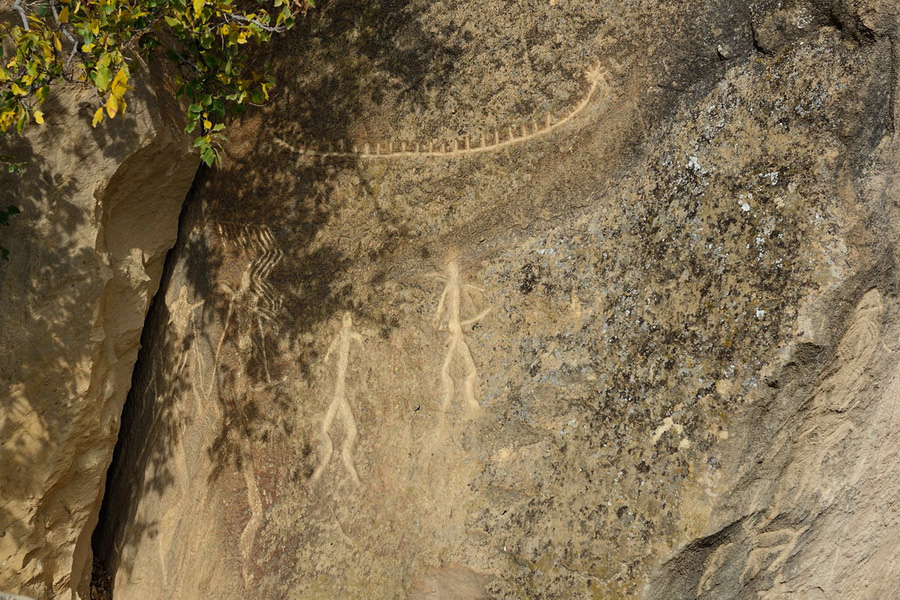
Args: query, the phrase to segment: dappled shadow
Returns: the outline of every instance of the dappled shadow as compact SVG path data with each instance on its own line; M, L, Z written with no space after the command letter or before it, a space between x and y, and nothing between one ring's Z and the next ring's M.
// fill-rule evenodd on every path
M363 116L361 77L375 71L385 77L382 87L366 82L366 89L417 87L425 76L437 77L452 61L453 51L436 44L428 33L418 28L417 14L407 2L372 2L361 10L355 2L340 1L323 4L308 14L276 49L274 59L279 86L277 99L257 122L251 114L235 133L233 147L245 148L239 157L231 158L221 170L206 174L197 192L206 237L190 242L185 252L186 279L204 300L202 329L206 332L221 328L216 342L219 398L222 425L209 449L213 479L229 464L240 467L243 444L248 440L267 441L274 425L283 435L290 426L293 402L278 385L288 378L307 377L316 358L305 337L319 325L349 307L350 284L341 282L341 274L348 266L350 249L336 245L315 245L316 236L333 211L333 182L339 172L356 168L355 160L303 161L270 143L275 136L295 140L342 140L359 136L355 128ZM328 74L296 69L295 60L314 47L317 63L336 66ZM289 365L276 360L279 344L290 348L293 359ZM347 48L345 40L349 31L364 31L356 45ZM224 360L229 348L237 360Z
M309 12L289 35L277 41L273 54L256 60L273 64L279 84L272 105L249 112L229 129L230 144L225 166L201 172L188 199L177 246L169 260L161 291L172 302L184 293L183 315L169 314L164 302L157 301L146 332L113 469L95 546L111 573L137 568L129 554L173 524L155 522L153 515L169 510L194 517L193 493L224 477L236 489L252 478L254 451L277 437L289 437L297 408L286 384L309 375L317 359L313 337L324 323L349 308L376 328L383 317L350 302L361 296L344 274L361 251L348 245L360 231L349 232L345 238L319 235L342 205L334 182L359 167L353 158L317 160L286 150L276 139L291 145L357 143L388 139L396 128L387 111L371 115L371 107L400 101L414 121L417 107L437 105L429 120L404 132L422 138L475 133L468 122L489 112L483 97L466 102L435 100L454 78L462 46L478 46L447 24L444 31L423 29L425 4L401 0L378 0L361 5L351 0L337 0ZM557 73L551 61L538 85L518 101L501 92L518 87L516 77L532 76L531 64L508 75L502 87L488 89L500 107L486 126L497 126L522 113L527 119L546 115L537 109L568 110L573 99L582 98L583 69L597 56L574 53ZM491 203L470 223L495 227L508 218ZM376 177L358 177L353 195L375 197ZM467 93L466 85L491 72L491 64L480 64L454 92ZM192 429L205 439L184 456L185 437ZM599 26L596 15L569 29L586 34ZM153 506L154 497L182 486L181 498L167 497L164 506ZM178 318L189 319L190 327L174 332ZM541 60L552 61L557 51L545 48ZM564 82L558 97L552 96L552 83ZM254 510L251 485L246 484L249 510ZM548 20L541 33L549 38L554 23ZM451 188L446 181L432 187L440 192ZM473 172L463 168L455 185ZM179 556L164 546L159 556ZM578 173L599 168L586 162ZM521 60L515 52L506 52L507 60ZM370 249L376 259L385 246ZM426 248L414 248L418 262ZM192 414L187 405L202 407ZM211 423L204 431L200 418ZM372 221L380 218L373 206Z
M79 183L77 176L66 179L34 151L33 143L25 137L0 136L0 153L27 164L27 171L20 175L0 172L0 206L17 205L23 213L10 220L10 227L0 228L0 244L10 250L10 262L0 261L0 302L5 312L0 335L2 388L0 406L0 534L11 539L17 548L29 548L39 540L36 525L25 510L30 498L42 493L41 482L32 478L33 464L46 464L57 459L56 453L72 428L71 415L64 411L47 410L45 393L39 373L42 368L71 370L89 349L79 353L63 353L64 341L58 338L57 326L79 312L80 298L75 295L59 297L55 303L56 320L48 320L47 315L35 310L35 304L45 302L62 271L52 271L50 267L69 263L68 277L87 277L93 268L89 248L78 248L70 233L83 224L86 214L70 200ZM55 196L53 222L42 225L39 220L51 191ZM52 578L35 586L32 591L51 592ZM28 339L39 340L37 344L28 343Z
M180 497L178 510L186 511L203 472L208 481L252 469L253 446L292 434L295 399L288 394L287 383L308 375L316 357L307 336L323 323L349 307L351 287L341 278L349 263L350 248L316 243L317 235L334 211L333 182L336 173L356 169L355 160L298 161L297 156L271 143L273 138L335 140L359 137L354 125L361 119L359 62L385 75L394 89L416 87L427 73L436 76L451 63L452 52L433 43L428 33L416 28L416 14L403 2L373 2L361 10L355 2L340 0L313 9L286 38L277 41L271 55L258 57L257 62L272 62L279 85L273 104L247 113L229 129L230 144L224 165L214 170L201 169L187 200L181 221L178 244L170 254L159 293L148 318L105 498L93 547L111 573L136 567L130 558L145 541L167 534L161 529L172 526L153 517L153 499L172 489ZM328 74L296 67L307 47L316 47L317 63L336 65ZM355 28L367 31L357 46L346 48L341 34ZM200 420L211 422L201 445L184 438L200 427ZM209 462L189 454L201 446Z
M84 468L77 466L84 439L95 439L103 423L101 405L88 407L76 400L87 393L83 379L98 344L90 337L106 280L101 259L91 235L97 211L94 186L116 164L81 163L97 152L111 152L110 157L124 159L136 150L137 134L134 119L121 119L102 125L103 141L93 145L89 125L70 109L78 92L61 85L43 106L48 118L43 126L31 125L26 135L0 134L0 153L24 164L24 172L16 174L0 171L0 206L17 205L22 212L0 230L0 244L10 249L10 261L0 261L0 304L3 308L0 347L4 350L0 365L0 534L19 554L9 559L16 568L0 570L0 588L8 581L33 595L54 595L61 590L52 588L71 565L57 564L54 558L59 552L43 523L69 523L83 516L68 513L73 484L65 479ZM64 536L65 524L50 534ZM82 471L84 477L96 476L96 472ZM22 573L35 575L25 583Z

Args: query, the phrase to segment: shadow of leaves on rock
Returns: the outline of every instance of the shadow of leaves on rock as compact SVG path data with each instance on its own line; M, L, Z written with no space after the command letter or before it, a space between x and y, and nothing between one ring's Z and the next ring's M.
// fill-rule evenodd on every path
M74 529L83 525L84 511L70 513L72 483L66 479L79 471L93 477L93 467L79 467L80 454L85 450L85 439L94 438L102 424L104 405L86 406L75 400L87 394L82 377L99 345L88 339L104 282L104 266L89 238L94 200L88 187L101 177L110 164L81 163L77 160L116 146L109 156L127 156L136 149L137 134L133 119L120 119L103 127L104 142L98 147L90 143L90 135L70 111L73 90L62 87L64 101L56 93L46 101L47 124L30 128L26 135L0 134L0 154L24 165L23 173L0 173L0 206L17 205L22 211L0 231L0 243L10 250L9 261L0 261L0 306L5 307L0 342L5 358L0 363L0 516L0 534L25 559L14 568L42 574L27 582L11 579L26 593L53 595L60 591L53 588L68 565L56 564L57 545L66 543L53 537L67 531L65 526L48 533L45 522L70 523Z
M207 239L199 253L187 247L184 256L188 283L205 300L202 331L220 330L215 345L221 426L209 448L212 481L230 465L240 469L242 445L250 440L266 443L274 433L287 434L294 413L293 403L279 384L293 378L308 376L316 356L305 337L320 325L350 307L351 284L339 282L341 272L348 267L352 253L349 247L315 244L317 234L328 221L332 210L332 183L338 173L356 169L355 160L319 163L297 161L297 157L270 143L274 136L298 139L337 140L353 138L362 115L361 86L371 89L373 79L396 89L418 85L425 73L436 73L448 65L453 53L434 45L427 34L417 27L416 13L403 2L373 2L361 10L354 2L330 2L309 13L272 57L281 96L259 117L249 115L235 133L233 147L246 149L219 170L205 174L195 193L199 220ZM311 52L316 56L309 64L330 68L296 69L295 58ZM275 359L286 347L293 357L289 364ZM350 48L343 43L353 31L363 33Z
M202 169L186 201L177 244L169 256L159 293L147 321L132 389L123 417L121 438L108 481L109 488L94 545L111 573L136 568L131 558L144 541L162 536L172 524L152 516L182 501L178 510L187 515L196 488L214 488L223 477L240 486L259 448L292 435L296 403L287 386L298 378L308 378L317 356L308 337L322 324L350 307L351 285L342 278L354 253L349 247L316 241L334 209L333 182L337 174L357 169L354 159L331 162L298 161L295 155L272 143L272 138L343 140L358 138L357 124L364 118L360 94L377 78L396 89L414 87L425 75L447 67L453 54L433 45L427 33L416 28L416 14L403 2L372 2L362 11L357 4L342 0L313 9L264 61L273 64L279 86L274 103L244 116L228 133L231 139L225 164L214 170ZM205 457L184 454L185 437L203 429L200 420L211 424L202 433ZM347 48L345 38L354 30L365 31L358 43ZM152 500L175 489L181 499L166 498L156 507ZM298 67L298 57L314 56ZM181 297L183 303L175 309L172 300Z

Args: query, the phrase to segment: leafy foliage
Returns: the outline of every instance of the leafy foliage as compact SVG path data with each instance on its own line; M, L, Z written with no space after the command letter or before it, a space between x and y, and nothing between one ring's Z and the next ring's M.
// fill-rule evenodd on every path
M195 145L207 166L218 161L227 118L249 105L267 101L273 85L272 77L254 66L248 46L267 44L273 35L292 27L298 11L312 5L312 0L301 6L292 5L293 0L91 0L15 0L13 7L22 24L4 28L6 55L0 50L0 132L16 131L21 133L29 122L44 123L42 106L49 94L51 84L62 81L90 88L96 95L93 127L126 111L132 71L159 50L178 65L177 94L186 104L186 131L196 135Z
M17 214L20 212L18 208L14 206L9 206L5 209L0 209L0 225L9 226L9 217ZM0 259L8 260L9 252L4 246L0 246Z

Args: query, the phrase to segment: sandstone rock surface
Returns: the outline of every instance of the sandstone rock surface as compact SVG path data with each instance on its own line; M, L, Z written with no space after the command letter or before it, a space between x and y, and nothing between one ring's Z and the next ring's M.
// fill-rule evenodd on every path
M310 13L274 59L283 85L275 104L234 128L229 163L195 187L151 317L95 546L115 579L115 600L448 598L889 598L900 578L893 524L897 523L898 274L898 48L896 7L890 2L529 2L332 2Z
M118 435L121 410L129 387L147 308L158 287L166 252L174 244L180 207L196 170L197 160L189 154L189 145L148 89L137 90L126 117L91 128L91 96L69 88L48 101L47 124L32 129L25 138L5 136L1 141L12 145L3 149L28 163L24 177L0 175L0 203L18 205L22 210L0 242L11 251L10 261L0 264L0 553L0 589L40 599L86 597L91 570L91 540L103 496L105 477Z

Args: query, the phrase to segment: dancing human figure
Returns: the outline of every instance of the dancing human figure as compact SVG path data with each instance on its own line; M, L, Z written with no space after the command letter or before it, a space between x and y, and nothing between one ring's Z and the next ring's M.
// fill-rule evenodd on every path
M351 340L362 344L362 338L359 334L352 331L352 316L348 311L343 316L341 330L332 342L323 360L327 363L332 353L337 349L337 376L332 401L322 422L321 429L323 452L320 462L312 477L313 482L319 479L330 461L333 454L333 443L329 433L336 417L340 415L344 424L344 437L341 450L341 457L345 467L356 484L360 482L351 453L357 437L357 427L346 394L346 375L349 359Z
M442 320L446 317L446 327L450 334L447 352L441 370L443 397L441 409L444 413L448 410L452 402L454 387L450 370L453 360L458 357L462 365L465 378L463 384L463 396L468 408L477 411L480 407L476 397L477 370L463 328L480 320L491 310L488 308L471 318L463 320L461 316L461 308L464 301L474 310L475 305L469 290L485 291L474 285L463 283L460 275L458 263L454 259L447 263L445 276L439 276L446 284L439 301L433 324L441 329Z

